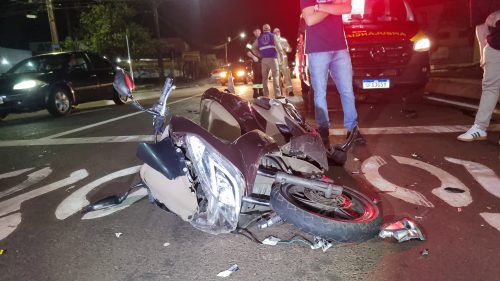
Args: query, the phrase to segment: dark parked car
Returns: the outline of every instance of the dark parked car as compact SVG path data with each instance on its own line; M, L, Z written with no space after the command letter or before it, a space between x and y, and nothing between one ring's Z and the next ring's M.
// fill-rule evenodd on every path
M54 116L61 116L69 113L73 105L99 100L111 99L117 104L125 103L115 91L112 85L116 68L111 62L102 56L87 52L61 52L34 56L18 63L0 77L0 119L5 118L10 113L17 113L37 111L45 108Z

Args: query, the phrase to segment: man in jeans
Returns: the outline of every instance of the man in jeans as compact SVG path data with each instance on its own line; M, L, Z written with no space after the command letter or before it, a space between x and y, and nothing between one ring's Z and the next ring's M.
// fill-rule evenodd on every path
M357 132L357 114L352 83L352 67L343 28L342 14L347 14L351 12L351 0L336 1L322 0L300 0L302 15L306 24L306 34L305 51L308 56L308 64L312 86L314 93L315 114L316 120L319 126L318 130L325 144L330 144L328 139L330 124L326 99L326 91L329 71L334 80L338 91L340 95L344 116L344 126L348 131L349 136L355 129ZM358 137L357 142L365 142L362 138Z
M477 140L485 140L487 136L486 130L490 123L491 117L499 98L500 84L500 1L490 0L473 0L470 2L471 16L471 24L476 27L476 34L480 49L481 58L480 63L484 70L482 85L482 93L478 111L476 114L474 125L466 132L456 138L461 141L469 142ZM497 10L490 10L495 7Z

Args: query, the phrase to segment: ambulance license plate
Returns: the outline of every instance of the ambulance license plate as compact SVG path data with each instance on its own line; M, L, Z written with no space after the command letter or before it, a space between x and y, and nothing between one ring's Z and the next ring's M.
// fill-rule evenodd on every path
M388 79L380 79L378 80L363 80L363 89L386 89L390 88L390 80Z

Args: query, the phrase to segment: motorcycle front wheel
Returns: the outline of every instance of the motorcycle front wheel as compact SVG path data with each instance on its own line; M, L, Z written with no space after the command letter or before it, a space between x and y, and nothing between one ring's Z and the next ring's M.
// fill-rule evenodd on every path
M271 192L271 206L283 220L308 233L329 240L334 240L340 242L355 242L362 241L375 237L379 231L382 221L382 216L377 206L366 196L354 190L344 186L342 195L331 198L326 198L322 192L291 184L279 184L275 186Z

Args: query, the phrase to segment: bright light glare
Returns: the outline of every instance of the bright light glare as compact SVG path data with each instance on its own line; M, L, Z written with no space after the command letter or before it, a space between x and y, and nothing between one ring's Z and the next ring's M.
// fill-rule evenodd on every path
M240 32L240 38L243 39L246 37L246 33L242 32L241 34Z
M10 64L9 63L9 62L6 58L2 58L1 64L4 65Z
M428 38L424 38L419 40L414 44L414 49L415 51L419 51L423 52L424 51L428 51L430 48L430 40Z
M239 77L241 77L245 75L245 71L244 70L241 70L237 71L236 75Z
M30 19L36 19L37 17L37 15L35 14L26 14L26 17Z
M247 49L252 49L252 45L249 43L247 43L246 46Z
M224 71L220 73L220 77L223 78L227 77L227 74L229 74L225 71Z
M120 63L121 61L122 60L118 57L116 60L117 63Z

